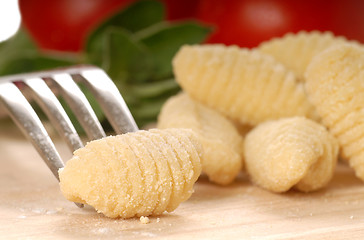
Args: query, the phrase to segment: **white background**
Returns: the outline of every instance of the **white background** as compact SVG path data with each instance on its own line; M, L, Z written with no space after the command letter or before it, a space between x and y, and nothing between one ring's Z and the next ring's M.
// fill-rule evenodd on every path
M16 32L20 25L20 15L18 5L18 0L0 0L0 41L2 41L8 38L14 34Z

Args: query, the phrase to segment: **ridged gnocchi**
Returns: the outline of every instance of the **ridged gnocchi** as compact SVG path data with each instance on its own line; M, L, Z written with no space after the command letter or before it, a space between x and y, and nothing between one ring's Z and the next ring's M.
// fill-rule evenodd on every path
M109 137L89 142L85 147L75 151L73 157L66 164L65 168L59 172L61 190L65 197L71 201L88 204L92 206L98 211L112 218L118 217L127 218L161 214L165 211L173 211L182 202L188 199L193 191L193 186L201 172L201 166L200 159L203 153L202 147L194 133L190 130L178 129L171 129L161 130L156 129L147 131L142 131Z
M311 120L301 117L295 117L291 118L285 118L278 120L265 122L255 128L247 134L245 141L245 157L246 169L252 180L257 185L274 192L283 192L288 190L293 187L301 191L307 192L316 190L325 186L329 181L333 175L337 160L338 150L338 144L335 138L321 125Z
M217 112L193 100L186 93L180 93L167 101L164 105L158 118L158 128L188 128L197 133L204 150L204 154L202 162L202 171L209 177L210 181L223 185L231 183L236 177L242 168L243 146L243 139L239 134L234 125L227 119Z
M241 49L235 46L228 47L221 45L197 45L189 46L187 45L182 47L173 59L174 72L178 83L191 97L208 106L222 113L233 120L238 121L243 124L254 125L269 120L292 116L305 116L316 119L317 117L314 108L309 102L305 93L303 84L297 82L295 75L272 57L264 54L256 50Z
M358 177L364 180L364 83L364 48L350 44L343 44L328 49L315 57L307 68L306 75L306 88L310 99L316 107L319 114L322 118L323 124L327 126L334 136L338 138L343 158L347 159Z
M329 47L338 44L344 43L349 41L343 37L334 36L331 32L325 32L313 31L311 32L301 31L296 34L292 33L289 33L280 38L275 38L271 40L261 43L258 48L261 52L272 55L276 59L295 72L295 73L301 81L304 81L304 73L308 65L314 56Z

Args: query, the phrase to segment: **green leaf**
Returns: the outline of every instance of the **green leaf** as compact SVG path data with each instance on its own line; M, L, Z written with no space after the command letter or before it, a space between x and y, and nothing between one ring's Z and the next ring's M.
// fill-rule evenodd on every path
M63 54L56 54L54 53L50 54L46 54L40 53L35 44L25 30L21 28L14 36L9 39L5 41L0 43L0 55L3 56L0 60L0 75L8 75L13 74L30 72L42 70L68 66L73 65L77 62L76 55L70 56Z
M165 9L162 3L158 1L146 0L142 1L138 1L132 4L128 7L109 18L93 31L88 38L85 47L90 62L95 64L100 65L101 63L103 44L103 36L109 27L116 27L123 28L131 32L135 32L150 26L164 19L164 13Z
M34 43L31 39L29 35L21 28L20 28L15 35L5 41L4 41L0 43L0 52L1 56L6 56L25 51L29 52L30 51L34 52L37 51L36 45Z
M175 93L179 91L180 90L179 86L175 80L173 79L169 79L165 80L151 83L140 84L131 86L131 90L132 94L140 98L151 98L160 96L165 94L166 93L171 93L171 92Z
M164 6L161 2L157 1L149 0L144 0L142 1L138 1L128 7L118 14L115 15L110 18L100 26L99 30L105 27L111 26L115 26L124 28L132 32L136 32L152 25L163 20L165 17L165 10Z
M135 34L137 39L147 46L153 56L156 67L153 78L158 79L171 77L172 73L172 68L171 61L173 57L182 45L187 44L194 44L202 42L207 36L211 32L211 28L202 25L194 22L186 22L174 24L166 22L161 22Z
M6 61L1 62L0 67L0 75L7 75L20 73L24 73L60 67L64 67L74 65L76 62L69 59L52 56L43 55L36 52L29 52L27 53L14 55L6 59Z
M106 48L102 50L104 54L103 61L103 67L112 79L115 81L123 83L130 82L143 82L150 76L154 69L154 65L152 59L152 57L145 47L134 40L132 35L125 31L125 30L113 27L114 28L109 28L105 35L104 39Z
M159 113L161 108L165 101L165 99L158 99L160 100L151 101L147 101L140 105L136 107L137 106L130 106L130 110L135 119L136 119L140 122L148 123L149 120L155 121L156 117Z
M20 70L15 72L14 71L10 71L8 72L14 73L18 73L25 72L21 70L19 66L11 66L10 62L8 61L13 62L13 59L21 57L23 55L30 54L34 54L38 51L35 45L28 35L23 29L19 29L17 33L7 40L0 43L0 56L2 56L0 59L0 68L4 70L4 65L9 66L9 64L11 68L17 68Z

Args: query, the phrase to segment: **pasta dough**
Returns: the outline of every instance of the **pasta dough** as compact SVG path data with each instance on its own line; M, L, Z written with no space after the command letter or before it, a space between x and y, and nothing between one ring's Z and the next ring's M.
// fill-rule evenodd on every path
M68 161L64 169L59 172L61 190L66 198L71 201L88 204L94 207L99 212L113 218L118 217L127 218L161 214L165 211L173 211L182 202L188 199L193 191L193 186L201 172L201 166L202 148L195 135L191 130L175 129L156 130L142 131L104 138L90 142L83 148L75 151L73 158Z
M243 161L243 139L239 134L237 130L230 121L217 112L193 100L186 93L182 93L169 99L164 105L158 118L158 128L187 128L191 129L196 133L204 149L204 155L202 163L202 171L206 173L210 181L224 185L231 183L237 176L241 169Z
M350 44L343 44L328 49L315 57L308 67L306 74L306 87L310 98L317 108L318 112L321 116L323 122L338 139L342 150L342 156L349 161L350 165L354 168L356 175L364 181L364 83L364 48Z
M264 54L256 50L251 51L246 49L241 49L235 46L226 47L222 45L199 45L187 46L182 47L173 59L173 63L176 79L184 90L193 98L206 105L220 112L233 120L238 121L243 124L254 125L269 120L292 116L305 116L316 119L317 116L313 107L309 102L305 93L303 84L297 82L295 75L272 57Z
M308 32L302 31L296 34L290 33L285 35L281 38L275 38L271 40L261 43L258 48L261 52L272 55L276 59L282 63L290 69L293 70L300 80L304 81L304 73L308 65L314 56L329 47L334 45L344 43L348 41L343 37L336 37L330 32L322 32L316 31Z
M338 152L338 144L335 138L321 125L303 117L294 117L292 118L286 118L261 124L248 133L245 140L245 159L247 171L253 182L262 187L271 191L278 192L283 192L288 190L293 186L299 190L306 192L316 190L325 186L332 177L336 165Z

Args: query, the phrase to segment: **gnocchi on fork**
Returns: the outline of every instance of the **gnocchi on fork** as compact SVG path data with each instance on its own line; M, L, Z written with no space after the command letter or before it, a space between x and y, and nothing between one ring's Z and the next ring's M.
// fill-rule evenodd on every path
M105 114L116 133L120 133L133 132L139 130L127 106L115 85L103 70L92 66L81 66L76 67L24 74L0 77L0 102L13 120L36 149L56 178L59 180L58 170L64 167L64 162L61 158L40 119L35 111L30 104L29 100L35 100L42 109L56 129L72 151L72 152L84 146L69 117L62 106L55 92L64 98L85 131L90 140L98 139L107 136L90 104L82 91L76 82L84 85L91 91L102 108ZM20 82L21 88L17 87Z

